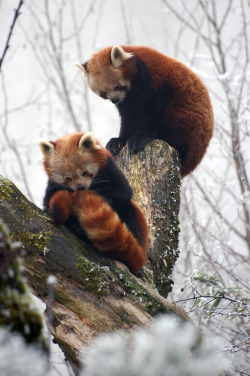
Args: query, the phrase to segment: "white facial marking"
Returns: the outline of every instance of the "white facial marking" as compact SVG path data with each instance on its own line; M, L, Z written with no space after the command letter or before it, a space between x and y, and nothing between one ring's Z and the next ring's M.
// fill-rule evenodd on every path
M131 89L131 84L129 80L126 80L122 78L119 80L119 84L124 87L127 87L129 91L130 87Z
M93 163L91 163L87 165L86 168L89 172L90 174L95 175L97 174L99 168L97 164Z
M51 180L59 184L63 184L64 182L64 180L62 176L61 175L61 174L54 172L51 174Z

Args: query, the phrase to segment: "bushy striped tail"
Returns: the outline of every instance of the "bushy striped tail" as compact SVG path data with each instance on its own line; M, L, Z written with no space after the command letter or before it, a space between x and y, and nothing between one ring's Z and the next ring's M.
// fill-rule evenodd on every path
M94 246L102 252L111 257L123 262L133 273L137 273L147 261L147 254L146 250L142 248L134 236L129 230L126 225L122 222L117 214L102 197L89 190L90 191L83 191L82 194L78 196L78 200L74 206L74 213L77 217L81 225L87 234Z

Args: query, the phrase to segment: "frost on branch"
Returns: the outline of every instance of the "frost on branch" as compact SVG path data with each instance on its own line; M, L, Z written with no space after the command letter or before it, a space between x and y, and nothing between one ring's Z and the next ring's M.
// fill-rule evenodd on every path
M48 360L44 352L37 348L31 345L27 345L27 343L20 334L15 333L15 335L7 330L0 327L0 349L1 347L0 356L0 375L9 376L17 375L20 376L41 376L48 375Z
M227 363L224 356L216 352L216 340L212 338L206 339L202 344L198 338L197 331L191 323L187 322L182 322L175 317L169 316L163 316L157 319L149 329L138 329L131 332L117 332L112 334L100 336L93 342L83 359L84 366L82 376L115 376L119 375L134 376L160 376L164 375L179 376L190 376L194 375L201 376L214 376L225 370Z

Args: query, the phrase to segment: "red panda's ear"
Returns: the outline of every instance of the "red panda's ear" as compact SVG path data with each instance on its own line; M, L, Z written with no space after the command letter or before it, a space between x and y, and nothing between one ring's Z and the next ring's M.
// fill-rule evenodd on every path
M75 64L81 71L82 69L83 75L87 77L88 75L87 66L87 62L83 64L82 64L78 62L75 63Z
M56 143L52 142L42 140L38 142L38 146L39 145L44 158L44 159L48 159L53 155L55 148L55 144Z
M118 45L114 46L113 45L111 52L111 61L113 66L116 67L120 66L126 60L132 57L133 55L132 53L128 53L125 51L124 51L122 47Z
M88 132L82 136L79 142L79 147L80 151L91 150L99 149L103 148L101 146L97 144L92 132Z

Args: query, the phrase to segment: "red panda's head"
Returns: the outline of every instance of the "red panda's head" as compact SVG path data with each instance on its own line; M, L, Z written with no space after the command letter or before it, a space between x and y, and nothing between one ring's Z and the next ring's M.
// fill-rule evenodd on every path
M58 184L65 186L74 190L83 189L88 189L99 170L106 162L107 157L109 154L93 136L91 132L85 134L78 132L63 137L54 142L44 141L40 141L39 145L43 154L44 166L50 180Z
M98 95L104 99L108 99L113 103L117 104L122 102L125 98L131 86L131 80L126 73L128 72L127 65L133 54L125 51L121 46L115 46L106 48L93 55L91 59L84 64L76 63L77 67L83 71L83 75L87 77L89 87Z

